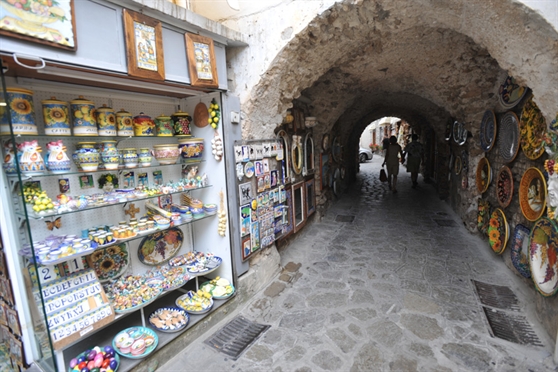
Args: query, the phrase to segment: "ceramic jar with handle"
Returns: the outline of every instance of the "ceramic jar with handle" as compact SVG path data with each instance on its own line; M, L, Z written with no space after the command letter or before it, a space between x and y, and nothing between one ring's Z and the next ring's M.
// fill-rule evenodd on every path
M171 117L163 114L162 114L156 118L155 121L156 126L157 130L157 136L164 137L174 136L173 122Z
M190 126L191 121L192 123L192 118L187 112L183 112L179 110L179 111L175 112L171 117L173 122L175 134L178 135L189 136L191 135Z
M45 125L45 135L62 136L69 136L71 135L69 110L68 103L63 101L57 100L54 96L47 100L42 100L43 117Z
M116 113L117 131L117 136L133 136L134 134L133 122L133 118L131 113L126 111L122 108L121 110Z
M66 153L66 148L61 140L60 140L47 143L47 166L50 172L55 173L62 173L70 171L71 167L71 163L69 158Z
M87 100L82 96L79 96L79 98L75 99L70 102L70 107L73 119L73 130L75 136L97 136L98 134L96 119L94 102Z
M146 116L142 111L139 115L135 116L133 120L134 132L136 136L155 136L155 124L151 118L147 114Z
M88 172L96 171L98 168L100 160L100 155L98 151L95 147L95 142L80 142L77 146L78 148L74 154L75 154L77 161L81 170Z
M104 103L103 106L97 109L96 114L96 118L98 129L98 136L116 136L117 133L116 128L116 116L114 111L111 107L107 107Z
M117 141L113 140L102 141L101 159L104 165L104 168L108 170L114 170L118 169L119 163L119 154L116 145Z
M6 87L8 108L5 112L0 111L0 135L10 135L10 123L8 119L8 109L10 114L13 131L15 135L37 135L38 133L35 121L35 115L33 101L33 92L30 90L19 88Z

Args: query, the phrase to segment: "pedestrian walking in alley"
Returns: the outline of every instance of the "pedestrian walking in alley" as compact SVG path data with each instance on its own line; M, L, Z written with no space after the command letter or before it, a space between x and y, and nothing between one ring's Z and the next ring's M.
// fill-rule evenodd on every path
M397 178L399 171L399 162L404 160L403 152L401 146L397 143L397 139L395 136L391 136L389 140L390 143L388 147L387 147L385 159L382 166L387 165L388 181L388 186L393 193L397 193Z
M418 134L412 134L412 141L406 146L404 151L404 155L407 159L407 172L411 172L412 188L416 188L418 184L418 175L420 168L421 163L423 162L424 156L424 148L422 144L418 140Z

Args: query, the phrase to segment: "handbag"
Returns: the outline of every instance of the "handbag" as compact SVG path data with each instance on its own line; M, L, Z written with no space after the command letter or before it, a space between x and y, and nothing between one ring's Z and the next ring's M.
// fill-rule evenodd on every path
M386 182L387 180L387 176L386 172L384 168L382 168L380 172L380 181L382 182Z

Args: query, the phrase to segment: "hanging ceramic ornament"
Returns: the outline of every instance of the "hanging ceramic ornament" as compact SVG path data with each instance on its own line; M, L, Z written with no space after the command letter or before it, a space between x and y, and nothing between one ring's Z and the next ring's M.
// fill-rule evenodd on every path
M224 237L226 234L227 215L226 213L224 201L224 195L223 191L220 191L220 205L218 213L218 220L219 218L218 227L218 232L221 237Z
M217 161L221 161L223 154L223 143L221 138L217 130L215 130L214 135L214 136L211 142L212 144L212 153Z

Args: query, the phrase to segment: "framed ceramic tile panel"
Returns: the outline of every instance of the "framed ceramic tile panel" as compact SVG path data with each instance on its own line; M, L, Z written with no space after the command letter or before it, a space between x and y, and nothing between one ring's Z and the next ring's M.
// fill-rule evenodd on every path
M192 86L208 88L218 88L218 78L213 40L211 38L189 33L185 33L185 39L189 73Z

